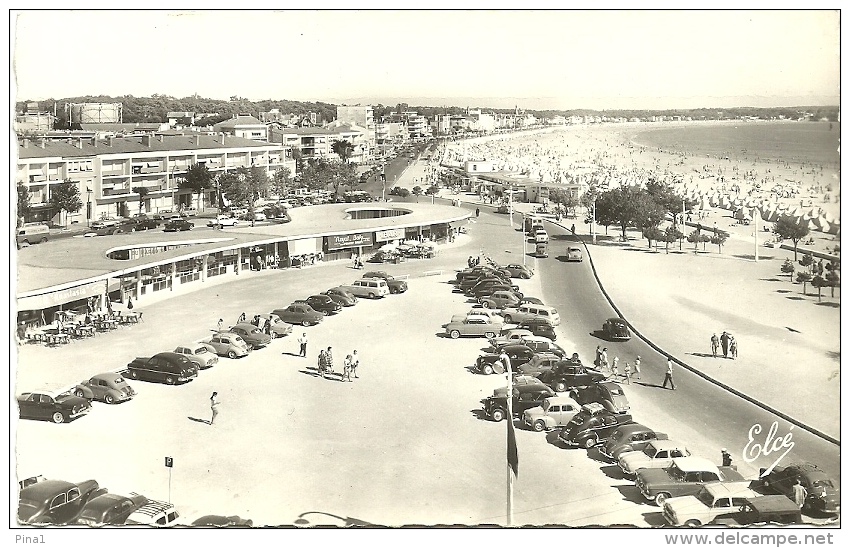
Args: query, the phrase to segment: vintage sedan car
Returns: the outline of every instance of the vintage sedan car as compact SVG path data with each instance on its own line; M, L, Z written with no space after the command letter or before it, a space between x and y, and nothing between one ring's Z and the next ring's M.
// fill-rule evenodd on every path
M632 423L621 427L614 431L606 443L600 449L600 453L613 461L618 461L619 457L625 453L635 451L641 451L646 445L655 440L665 440L668 438L667 434L656 432L650 428L638 423Z
M523 423L537 432L553 429L557 427L565 426L580 412L581 406L571 398L563 396L548 397L540 407L536 407L528 409L522 415Z
M520 300L520 304L529 304L542 305L544 304L542 300L538 298L529 296L523 296Z
M630 405L620 385L613 382L600 382L586 387L573 389L570 394L578 403L585 404L594 402L602 404L608 410L615 413L626 413L630 409Z
M181 218L177 219L172 219L167 222L164 227L164 231L168 232L185 231L191 230L194 226L194 223Z
M171 352L162 352L149 357L138 357L128 364L127 371L131 378L164 383L171 385L187 383L198 376L198 366L182 354Z
M574 246L569 246L566 250L566 262L582 262L583 258L582 255L582 251L580 247Z
M785 495L793 499L793 487L798 479L806 490L807 494L803 509L830 514L836 514L840 512L840 489L833 479L814 464L807 462L800 462L783 467L777 466L768 474L764 476L765 469L761 469L760 473L761 481L765 487L777 493Z
M605 380L605 375L599 371L585 367L580 362L576 363L573 359L569 360L563 360L555 365L550 371L543 372L539 377L543 382L550 386L557 392L564 392L571 388L583 386L588 386Z
M466 318L477 317L485 318L492 323L498 323L502 324L505 323L498 310L479 308L472 308L465 314L457 314L453 315L451 321L461 321Z
M518 286L503 282L491 280L479 283L464 293L469 297L479 300L491 295L497 291L512 291L517 296L521 298L522 294L518 287Z
M484 336L488 338L493 338L501 331L503 323L499 322L495 322L483 316L473 316L469 317L464 317L458 321L453 320L445 325L445 333L454 340L462 336Z
M174 352L186 356L189 360L197 365L201 369L207 369L212 367L218 363L218 357L214 347L205 343L200 342L196 342L179 346L174 349Z
M747 499L737 512L724 513L717 516L710 524L730 527L773 524L786 525L796 525L802 523L801 510L795 503L783 495L765 495Z
M325 316L338 313L342 309L342 305L336 302L327 295L312 295L306 299L293 301L296 303L306 303L315 310L321 313Z
M645 468L665 468L672 464L674 458L678 458L691 456L690 452L684 444L669 440L653 440L646 444L642 451L629 451L621 453L617 459L619 467L625 476L634 476L637 470Z
M257 327L250 323L246 322L242 322L230 327L229 332L237 334L254 349L262 348L268 345L271 341L271 336L266 334Z
M627 322L620 318L609 318L603 325L602 331L605 338L612 341L630 340L630 333Z
M635 483L641 494L649 501L654 501L659 507L663 507L665 501L669 498L696 494L704 484L715 482L741 482L746 481L737 470L729 466L723 466L719 467L707 459L692 456L690 457L676 458L669 467L662 469L645 468L637 471Z
M583 447L589 449L606 441L613 431L621 426L632 422L632 417L627 414L618 414L612 413L597 403L592 403L583 406L578 414L560 431L558 439L568 447Z
M549 321L543 318L533 318L520 322L518 325L519 328L529 330L535 335L545 337L553 341L558 338L553 326L549 322Z
M291 324L299 324L305 327L318 324L326 317L321 313L315 310L309 305L305 303L294 303L283 309L274 309L271 313L277 315L281 320Z
M558 355L563 359L567 359L567 351L562 348L553 342L548 338L536 335L529 335L522 338L519 343L529 347L536 353L546 353Z
M105 493L89 500L84 507L75 521L76 524L95 527L106 525L123 525L129 515L147 503L148 499L141 495L134 493L128 496L109 493Z
M329 289L321 294L326 295L343 306L346 307L353 306L358 302L358 298L355 295L348 291L339 287L335 287Z
M248 355L253 348L237 334L233 333L221 332L223 333L216 333L201 342L212 347L218 356L226 356L231 359Z
M107 372L95 375L90 379L82 382L75 390L75 395L79 397L83 397L90 400L98 400L108 404L131 400L136 394L136 392L119 373Z
M473 370L485 374L499 373L500 374L505 372L504 366L500 358L501 352L503 352L509 357L512 368L517 368L523 364L531 360L534 354L533 350L524 345L506 345L500 349L499 353L489 353L481 355L477 358Z
M734 511L739 511L746 504L747 500L760 496L750 489L747 482L729 483L715 483L703 485L701 489L694 495L668 498L664 504L662 513L665 520L669 525L696 527L709 523L719 516Z
M478 299L480 303L484 308L499 309L503 309L507 307L518 307L520 302L516 294L512 291L498 290L487 296Z
M25 392L17 397L20 419L37 419L51 420L57 424L73 420L90 412L91 404L87 399L79 397L68 392L59 393L45 390L41 391Z
M143 506L132 512L125 522L125 525L144 525L158 527L170 527L178 524L179 513L171 503L149 499Z
M79 483L72 483L61 480L45 480L29 486L20 491L18 511L17 515L19 523L29 525L44 524L60 525L67 524L75 520L89 500L98 492L99 486L96 480L89 480Z
M237 218L224 215L218 215L215 219L211 219L207 224L207 226L220 228L227 227L231 227L236 226L239 222Z
M517 278L528 279L532 277L534 273L533 269L524 265L518 264L508 264L503 268L509 272L512 278Z
M542 385L532 384L527 385L517 385L513 391L512 408L513 416L521 416L528 409L542 405L543 401L547 398L555 395L550 388ZM499 422L507 417L507 395L494 395L481 400L483 405L485 414L495 422Z
M539 380L539 376L546 371L550 371L556 364L563 360L563 357L552 353L542 352L536 352L527 363L521 364L516 368L520 374L533 376Z
M501 331L501 335L489 340L490 344L495 350L499 350L500 348L509 344L519 344L524 336L529 336L534 334L530 331L525 329L514 328Z
M269 324L269 332L272 338L280 338L289 335L293 330L292 325L282 321L276 314L259 314L258 316Z
M560 325L560 317L557 310L553 307L542 305L524 304L517 307L509 307L503 310L503 315L507 323L520 323L530 319L536 319L541 318L545 320L554 327Z
M249 528L253 526L253 521L250 519L244 519L238 516L205 515L192 522L192 527L219 527Z
M363 274L362 278L379 278L386 281L391 294L398 294L406 292L408 288L407 282L403 280L395 278L384 271L371 271Z

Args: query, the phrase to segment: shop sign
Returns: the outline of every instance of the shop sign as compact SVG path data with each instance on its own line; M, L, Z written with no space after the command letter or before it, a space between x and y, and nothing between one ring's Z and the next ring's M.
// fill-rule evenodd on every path
M351 247L370 246L373 244L372 233L358 233L354 234L337 235L327 237L328 247L329 251Z
M399 239L403 239L405 236L405 230L402 228L395 228L397 229L392 229L377 231L375 233L375 241L379 242L388 241Z

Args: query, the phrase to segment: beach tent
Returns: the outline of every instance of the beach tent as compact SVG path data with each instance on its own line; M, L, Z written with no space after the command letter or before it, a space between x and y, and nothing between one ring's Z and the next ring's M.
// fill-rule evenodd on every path
M734 211L733 217L738 220L744 220L751 221L752 217L751 213L745 208L739 208Z

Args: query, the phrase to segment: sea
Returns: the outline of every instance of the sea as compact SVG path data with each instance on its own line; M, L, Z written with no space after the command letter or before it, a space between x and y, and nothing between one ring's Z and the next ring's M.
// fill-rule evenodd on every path
M840 123L836 122L743 122L703 125L699 123L685 124L676 127L662 128L636 132L631 138L633 143L677 154L699 155L750 161L787 162L794 166L803 165L838 169L840 162Z

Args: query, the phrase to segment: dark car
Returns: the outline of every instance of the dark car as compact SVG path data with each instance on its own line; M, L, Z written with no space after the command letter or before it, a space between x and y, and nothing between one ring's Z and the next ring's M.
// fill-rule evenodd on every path
M571 397L576 401L582 405L595 402L600 404L609 411L616 413L626 413L630 408L629 402L624 393L622 388L619 384L612 382L601 382L572 390Z
M487 278L480 281L465 291L468 296L473 296L480 297L485 294L488 295L497 290L515 291L519 295L519 288L517 285L501 279L493 278Z
M782 495L766 495L747 499L738 511L720 515L711 522L715 525L732 526L764 525L769 524L794 525L802 523L801 510L794 502Z
M99 487L97 481L89 480L76 484L61 480L45 480L20 490L18 513L18 521L23 524L51 524L58 525L70 523L76 519L83 508Z
M55 393L47 391L24 392L17 397L20 419L50 419L56 424L70 421L86 414L91 410L91 405L88 400L69 393Z
M523 321L518 325L519 328L531 331L533 335L545 337L553 341L557 340L557 335L553 327L546 318L530 318Z
M593 403L582 406L582 409L559 434L558 439L569 447L580 447L591 448L598 444L606 441L612 432L622 425L632 423L632 417L627 414L617 414L609 412L599 404Z
M75 524L92 526L113 525L123 525L129 515L147 503L147 498L138 494L133 494L129 497L110 493L106 493L90 499L83 508L76 520Z
M195 520L191 525L195 527L224 527L249 528L253 526L252 520L248 519L244 519L238 516L205 515Z
M371 271L366 273L361 277L366 278L380 278L386 281L391 294L398 294L406 292L408 288L407 282L403 280L397 279L383 271Z
M229 332L237 334L246 342L251 345L253 349L263 348L271 342L271 336L266 334L254 325L246 322L242 322L235 325L230 328Z
M527 363L519 365L516 369L519 374L539 377L544 371L549 371L558 363L564 359L556 354L545 352L544 353L536 352Z
M697 494L704 484L721 481L730 482L741 482L745 481L744 477L734 468L730 466L719 466L704 458L691 456L672 459L673 463L669 467L661 469L651 468L640 469L636 471L635 485L647 501L654 501L659 507L663 507L666 500L672 497L679 497Z
M474 367L475 371L485 374L500 373L504 373L504 366L500 359L501 352L506 353L510 359L512 368L517 368L531 360L534 355L534 351L525 345L515 344L510 344L501 348L499 353L491 353L480 355L477 359Z
M132 379L138 379L165 383L170 385L188 382L198 376L198 366L181 354L173 352L162 352L150 357L135 358L127 367L128 373Z
M536 384L514 385L513 392L512 411L514 416L521 416L524 411L533 407L540 406L546 398L554 396L554 392L549 388L545 386ZM497 422L501 421L507 417L507 396L498 396L494 395L481 400L484 407L484 411L488 417Z
M604 337L611 341L630 340L630 333L627 322L620 318L610 318L604 323L602 328Z
M765 469L760 470L761 481L765 487L793 499L793 487L798 479L808 494L802 509L831 514L836 514L840 512L840 489L833 479L814 464L806 462L791 464L785 467L776 466L770 473L763 477Z
M354 306L358 301L357 297L348 291L341 288L331 288L321 294L326 295L336 302L345 307Z
M336 314L342 309L342 305L338 303L330 297L326 295L314 295L302 300L296 300L295 303L306 303L315 310L326 316L332 314Z
M478 284L487 281L491 281L505 284L510 283L509 278L493 273L475 273L477 274L472 274L462 277L458 282L458 288L466 292Z
M571 388L583 386L588 386L605 380L605 375L599 371L588 368L584 366L578 361L572 360L564 360L558 363L549 371L541 373L539 377L544 383L550 386L557 392L564 392Z
M520 301L520 304L529 304L544 305L543 301L541 299L534 297L527 296L523 296Z
M144 214L140 215L136 215L130 219L135 225L135 230L146 230L158 228L161 221L161 216L158 215L154 216L150 216Z
M655 431L648 427L638 423L631 423L622 426L614 431L602 447L600 447L600 453L614 461L618 461L620 456L626 453L636 451L641 451L648 445L654 441L659 440L668 440L667 434Z
M168 232L185 231L191 230L194 226L194 223L191 222L184 219L171 219L165 224L164 231Z
M305 303L294 303L284 309L276 309L271 312L276 315L282 320L288 323L299 324L305 327L318 324L325 316Z

